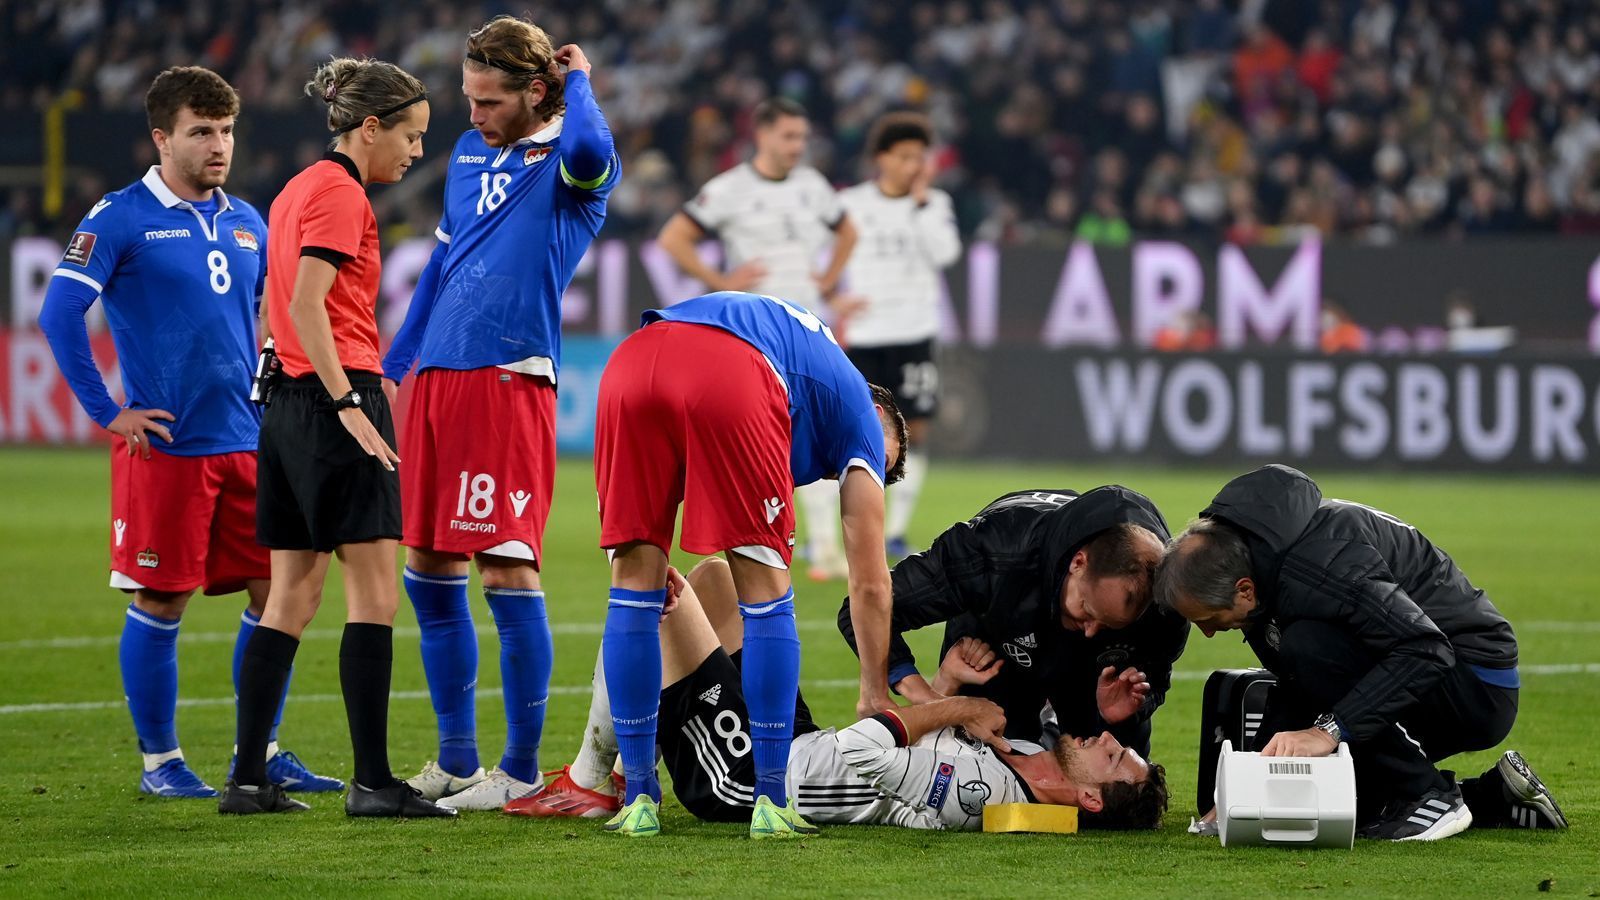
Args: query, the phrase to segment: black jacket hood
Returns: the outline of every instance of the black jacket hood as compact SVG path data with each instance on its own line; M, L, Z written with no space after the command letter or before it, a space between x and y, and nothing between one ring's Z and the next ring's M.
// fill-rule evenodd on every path
M1269 603L1276 594L1279 570L1285 553L1304 533L1320 507L1323 497L1321 490L1311 478L1299 470L1280 464L1271 464L1237 477L1224 486L1200 516L1222 520L1244 531L1250 551L1252 574L1263 600Z

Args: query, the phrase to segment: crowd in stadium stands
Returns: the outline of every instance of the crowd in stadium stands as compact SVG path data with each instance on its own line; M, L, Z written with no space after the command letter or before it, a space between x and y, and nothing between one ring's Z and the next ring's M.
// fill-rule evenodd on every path
M1381 244L1408 235L1600 233L1600 4L1585 0L955 0L903 3L882 0L599 0L532 7L532 15L556 40L584 46L628 175L611 202L607 234L650 234L685 198L686 192L748 155L754 103L775 92L805 103L817 124L812 161L840 186L860 179L865 135L875 116L900 107L926 110L941 132L938 184L953 193L964 232L994 240L1090 240L1115 246L1137 235L1221 237L1243 244L1288 241L1310 233ZM311 108L299 89L315 64L338 51L394 59L432 86L436 105L429 152L437 160L466 117L457 86L464 34L502 7L440 0L401 4L364 0L319 5L299 0L36 0L0 6L5 53L0 65L0 107L10 116L42 109L65 88L81 89L90 109L136 109L154 72L179 61L215 67L238 88L246 111ZM263 204L303 160L241 147L237 190ZM21 188L0 208L0 232L61 231L61 223L41 222L35 189ZM430 197L390 214L426 234Z

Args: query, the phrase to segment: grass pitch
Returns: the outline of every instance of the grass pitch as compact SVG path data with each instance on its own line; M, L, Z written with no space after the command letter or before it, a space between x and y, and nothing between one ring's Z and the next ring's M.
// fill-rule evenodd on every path
M749 842L739 827L697 823L668 797L660 839L632 842L601 833L595 821L539 822L480 812L452 822L347 821L337 797L313 796L310 814L223 820L211 802L158 800L137 793L139 757L122 699L115 653L125 599L105 586L108 494L104 452L11 449L0 452L0 569L5 575L0 661L0 893L144 896L213 895L887 895L1278 896L1303 892L1369 896L1600 896L1600 612L1594 549L1600 482L1579 480L1314 474L1329 494L1374 504L1418 526L1452 554L1510 618L1520 638L1524 676L1520 718L1507 745L1521 749L1555 791L1574 826L1569 832L1474 831L1438 844L1358 844L1353 852L1235 848L1183 833L1193 796L1201 683L1209 670L1253 662L1238 637L1192 637L1167 703L1156 719L1153 757L1167 766L1175 803L1159 833L1044 836L925 833L885 828L832 827L811 841L774 846ZM562 465L547 543L546 587L558 654L542 764L554 769L576 750L603 613L607 567L597 549L591 471L585 459ZM935 464L912 536L924 542L1004 491L1033 487L1087 487L1118 480L1153 496L1175 529L1205 504L1231 472ZM180 736L191 765L218 788L224 778L234 725L229 665L242 596L194 600L180 637ZM335 667L343 597L335 577L299 655L281 740L318 770L350 778L349 750ZM807 697L822 724L845 724L853 707L855 661L832 625L843 586L802 584L797 592ZM402 600L398 624L390 752L397 773L407 775L433 754L434 730L411 612ZM474 612L482 636L479 731L486 764L495 760L504 736L494 627L475 588ZM1498 750L1453 759L1463 773L1481 772ZM930 666L938 643L932 628L915 645Z

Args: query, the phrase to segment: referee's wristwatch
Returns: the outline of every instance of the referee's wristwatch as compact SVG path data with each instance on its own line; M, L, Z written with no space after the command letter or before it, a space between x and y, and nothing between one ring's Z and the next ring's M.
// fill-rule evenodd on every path
M1316 719L1313 724L1313 728L1322 731L1330 736L1334 741L1336 745L1342 741L1342 730L1333 714L1324 714Z
M361 407L363 401L359 392L353 389L333 401L333 409L336 411L341 411L345 409L357 409Z

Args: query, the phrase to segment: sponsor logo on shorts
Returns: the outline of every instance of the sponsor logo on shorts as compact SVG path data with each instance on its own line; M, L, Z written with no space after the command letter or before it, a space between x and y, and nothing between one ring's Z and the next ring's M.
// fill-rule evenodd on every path
M254 233L247 228L241 225L234 228L233 235L238 246L242 249L252 252L259 252L259 246L258 240Z
M169 229L151 230L144 233L144 240L153 240L177 238L188 238L192 237L191 231L185 228Z
M475 522L458 519L451 519L449 523L449 530L492 534L497 532L497 526L490 522Z
M529 492L521 490L509 492L508 496L513 507L516 516L521 517L531 497Z
M157 568L160 563L158 554L151 548L148 547L138 553L136 557L137 565L144 568Z
M63 257L64 262L82 266L87 266L92 256L97 237L94 233L80 231L73 234L69 242Z
M941 810L948 797L948 788L954 774L954 764L947 762L940 762L937 768L927 801L926 805L936 810Z
M976 816L981 815L984 806L991 795L992 791L988 784L979 778L958 785L958 802L963 812L970 816Z
M541 147L539 148L529 149L524 156L523 163L525 167L533 165L542 161L550 154L550 147Z
M780 514L785 505L778 497L774 496L763 501L764 510L767 524L772 524Z
M115 544L120 547L123 543L126 527L126 523L122 518L117 518L113 522L115 538Z
M715 706L720 699L722 686L720 682L699 695L699 699L711 706Z

